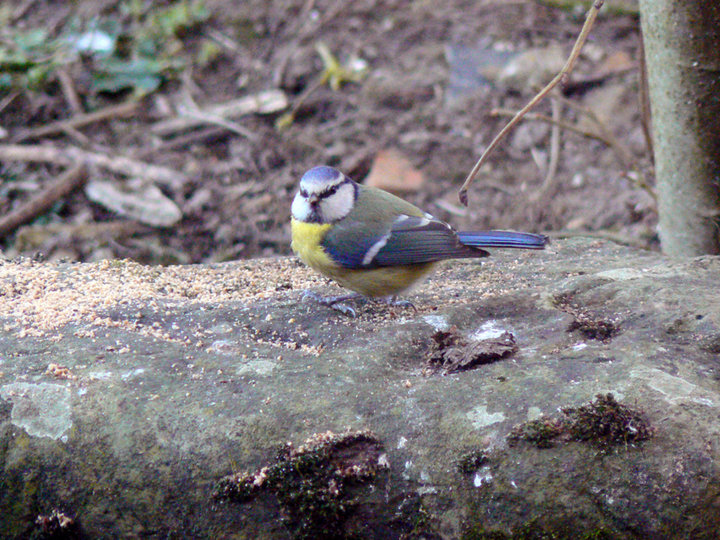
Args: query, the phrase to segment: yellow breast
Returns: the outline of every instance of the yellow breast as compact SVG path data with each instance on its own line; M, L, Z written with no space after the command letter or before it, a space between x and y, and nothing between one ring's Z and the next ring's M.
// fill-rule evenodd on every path
M301 222L293 218L291 222L292 240L291 247L304 263L322 274L335 280L342 286L368 297L380 297L396 295L409 289L412 285L426 276L434 268L434 263L428 263L370 269L349 269L341 267L334 262L323 249L321 243L332 224L320 224Z
M302 222L292 218L291 223L291 231L292 237L291 248L307 265L322 273L325 273L325 268L336 266L322 248L321 243L331 224L322 224Z

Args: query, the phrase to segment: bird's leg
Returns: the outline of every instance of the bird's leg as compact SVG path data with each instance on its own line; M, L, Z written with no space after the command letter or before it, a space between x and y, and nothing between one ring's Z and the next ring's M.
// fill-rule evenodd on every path
M410 301L398 299L399 298L395 295L391 296L378 299L390 306L395 306L405 308L412 308L415 312L417 309Z
M312 291L305 291L303 295L304 298L309 298L323 305L333 308L350 317L356 317L356 313L353 308L345 304L346 301L364 297L358 293L353 293L337 296L323 297Z

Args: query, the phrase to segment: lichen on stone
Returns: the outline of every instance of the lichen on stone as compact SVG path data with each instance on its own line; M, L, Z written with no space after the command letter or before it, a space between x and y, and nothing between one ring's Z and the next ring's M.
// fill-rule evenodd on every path
M614 397L612 393L597 395L595 400L585 405L575 408L561 408L562 417L541 418L515 426L506 438L512 447L523 440L539 448L550 448L558 441L587 441L603 448L619 444L630 444L649 439L655 430L645 418L642 412L620 403Z
M462 455L457 462L457 469L461 474L468 475L474 474L482 465L486 464L489 460L486 450L479 448L475 448Z
M381 442L369 431L350 431L340 434L329 431L313 435L297 448L290 441L282 448L274 462L254 472L239 472L223 478L217 484L213 495L215 499L244 503L250 501L264 491L274 494L280 503L283 521L296 538L337 538L345 520L356 503L354 487L361 486L371 481L380 470L387 467Z

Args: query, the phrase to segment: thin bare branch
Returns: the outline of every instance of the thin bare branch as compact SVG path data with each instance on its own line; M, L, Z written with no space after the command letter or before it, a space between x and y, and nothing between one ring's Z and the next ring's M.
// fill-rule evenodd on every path
M87 178L86 170L83 164L78 164L67 169L63 174L53 181L43 190L32 197L26 202L0 219L0 239L13 232L20 226L45 213L53 204L84 184Z
M130 102L108 107L101 110L90 113L80 114L68 119L55 122L36 128L22 131L12 138L13 142L20 142L28 139L41 137L65 131L69 128L76 129L83 126L113 118L130 116L135 113L139 105L139 102Z
M473 168L459 191L458 196L461 203L467 207L468 203L467 190L477 174L480 168L487 160L499 143L519 121L543 99L553 88L566 79L568 75L572 70L597 16L599 9L604 5L604 0L595 0L586 17L585 22L567 61L559 73L524 107L514 117L498 134L483 153Z
M152 132L158 135L168 135L210 123L217 125L217 118L228 119L254 113L266 114L281 111L289 105L285 93L280 90L268 90L254 95L248 96L222 104L218 104L195 111L188 115L182 115L155 123L151 128ZM212 122L207 122L210 118L216 119Z
M84 114L84 112L81 101L75 88L74 83L67 70L63 68L59 68L56 73L58 79L65 99L75 115L79 115Z
M60 148L48 145L0 145L0 161L47 162L67 166L78 163L90 166L101 167L126 176L143 178L167 185L177 187L187 182L187 177L181 172L165 167L146 163L122 156L111 156L95 152L86 151L76 147L70 147Z
M603 142L609 146L609 142L600 134L596 132L583 129L574 124L569 123L561 120L557 120L552 117L538 113L528 113L524 118L525 120L545 122L551 125L555 125L565 130L590 138ZM511 110L503 109L494 109L490 112L490 116L514 116L515 112Z
M559 160L560 142L560 128L558 125L562 109L561 102L556 99L552 99L552 124L550 150L550 157L544 181L539 190L534 194L533 198L537 201L542 201L548 197L551 197L557 187L556 182L556 173Z

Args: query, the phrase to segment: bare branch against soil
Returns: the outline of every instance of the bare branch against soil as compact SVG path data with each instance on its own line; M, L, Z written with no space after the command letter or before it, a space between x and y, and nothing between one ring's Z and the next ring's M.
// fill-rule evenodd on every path
M0 112L2 112L17 96L18 98L19 92L12 92L0 100Z
M529 113L523 118L526 120L539 121L554 125L571 132L602 142L612 149L620 163L627 169L632 169L633 173L624 175L638 187L646 191L656 202L657 196L655 190L648 182L640 166L632 156L626 152L620 143L610 132L594 112L562 97L560 99L581 113L587 115L590 120L598 126L598 132L580 128L576 125L541 114ZM494 116L513 116L515 112L505 109L493 109L489 115Z
M573 11L576 9L588 9L592 4L594 0L535 0L537 3L555 8ZM613 2L607 6L609 13L617 15L622 15L639 16L639 9L637 3L630 0L618 1Z
M657 202L657 195L654 189L648 182L642 171L642 167L638 163L630 151L627 150L613 134L607 125L591 108L585 107L577 103L562 96L558 97L570 107L584 115L593 122L599 131L600 139L612 149L618 160L626 170L629 169L635 171L635 176L627 175L625 176L634 182L636 186L644 190Z
M81 146L86 147L90 146L92 143L90 139L82 133L76 129L68 126L63 129L63 133L73 140L77 144Z
M84 112L81 102L76 90L72 79L66 69L61 68L56 71L65 100L76 115L83 114Z
M461 203L466 206L468 205L467 191L482 165L486 162L489 156L499 143L520 120L541 101L542 101L553 88L566 79L568 75L572 70L597 16L599 9L604 5L604 0L595 0L586 17L585 22L567 61L559 73L524 107L514 117L495 137L473 168L459 191L458 196Z
M577 112L586 116L597 128L602 140L613 150L622 166L627 169L632 167L634 159L630 152L624 147L614 135L611 130L607 125L595 112L591 107L586 107L574 101L562 96L557 97L569 107Z
M609 142L604 138L601 134L581 128L575 125L543 114L535 113L527 113L524 118L525 120L545 122L551 125L555 125L563 129L577 134L583 136L597 140L610 146ZM515 111L507 109L494 109L490 112L490 116L515 116Z
M250 131L250 130L236 123L219 116L212 115L201 111L187 111L186 116L189 119L197 119L201 124L214 125L220 127L227 131L233 132L250 140L254 141L258 140L258 136Z
M90 113L80 114L68 119L55 122L33 129L25 130L18 133L12 140L18 142L29 139L37 138L65 131L69 128L75 129L83 126L113 118L117 118L129 116L135 113L139 105L139 102L129 102L108 107L101 110Z
M0 145L0 160L36 162L47 162L66 166L77 163L105 168L114 172L127 176L143 178L174 187L178 187L187 182L187 177L182 173L166 167L150 164L121 156L110 156L98 153L85 151L75 147L58 148L50 145Z
M70 166L73 162L72 158L63 150L47 145L0 145L0 161L46 162L64 166Z
M285 93L280 90L274 89L221 104L214 105L188 114L165 120L160 121L151 126L151 131L158 135L168 135L210 123L217 125L217 119L235 118L253 113L267 114L281 111L289 105ZM209 117L216 120L212 122L208 122Z
M556 175L560 149L560 128L558 124L562 109L562 103L556 99L552 99L552 125L550 151L550 157L544 181L541 187L530 198L535 202L542 202L553 195L557 186Z
M183 135L180 135L171 139L165 140L154 146L140 149L134 153L135 158L144 159L151 155L166 152L183 148L192 144L199 143L207 139L219 137L228 131L224 128L215 126L211 126L193 131Z
M0 238L14 231L21 225L28 222L47 211L53 204L81 186L87 180L87 173L84 165L80 164L71 167L44 189L18 208L0 218Z

